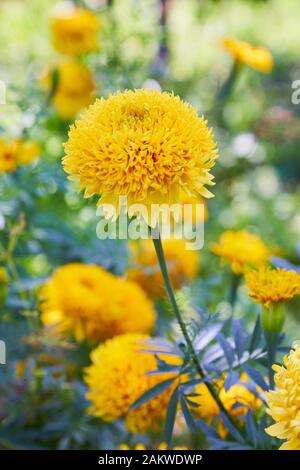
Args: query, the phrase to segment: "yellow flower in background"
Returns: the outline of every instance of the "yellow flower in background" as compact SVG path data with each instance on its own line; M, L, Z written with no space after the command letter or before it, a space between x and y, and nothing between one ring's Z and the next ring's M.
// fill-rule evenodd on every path
M228 51L237 62L245 64L256 70L257 70L263 73L270 73L273 68L273 58L271 52L267 48L263 47L256 47L246 42L230 38L224 38L220 40L220 44Z
M7 143L3 138L0 138L0 173L3 172L13 172L16 170L17 166L17 145L15 141Z
M157 369L157 364L154 354L144 350L155 349L149 337L135 334L126 334L128 335L117 336L105 342L92 352L91 357L92 365L87 368L85 380L88 386L87 398L93 403L89 410L91 414L107 422L111 422L124 416L127 429L132 433L144 433L148 431L158 432L165 418L168 403L175 385L171 385L168 389L144 404L133 410L129 409L132 404L147 391L162 381L175 376L170 373L163 374L145 375L149 372ZM160 358L171 364L180 364L180 358L159 353Z
M7 285L8 281L8 276L6 271L5 268L4 268L0 266L0 286Z
M265 394L268 406L267 412L276 422L265 430L270 435L287 441L280 446L280 450L300 450L300 345L298 344L290 351L289 355L284 358L283 366L273 365L273 368L276 373L274 377L276 386L276 390L271 390Z
M148 214L152 204L170 204L179 203L179 189L187 190L190 195L208 197L212 196L205 186L213 184L210 172L215 163L217 152L212 133L203 117L199 117L195 109L172 94L140 89L132 91L119 92L106 99L98 99L76 123L71 127L65 149L66 154L63 160L64 169L70 175L70 179L79 180L80 188L85 190L85 198L100 193L102 198L97 205L112 204L119 215L119 196L127 196L127 206L139 203L145 205ZM129 217L141 214L140 209L128 207Z
M127 272L128 278L138 283L151 298L157 298L165 295L164 281L159 267L155 250L152 240L149 239L145 240L141 240L137 243L131 242L129 245L131 266ZM163 241L164 252L170 277L174 288L178 289L191 281L196 277L198 265L198 251L186 250L186 244L185 240L169 239Z
M258 270L249 270L245 275L246 284L249 290L250 297L257 303L261 304L268 309L272 304L276 304L290 300L296 295L300 293L300 276L298 273L279 268L273 269L270 267L261 266Z
M228 412L232 417L245 416L250 408L255 413L262 405L262 401L255 393L251 392L243 382L247 382L249 380L246 374L241 374L239 382L225 391L224 380L219 380L215 385L219 390L218 394L221 401ZM192 398L192 401L198 404L200 406L194 410L201 418L205 418L210 423L219 416L219 408L205 384L201 384L196 387L195 392L200 395ZM221 437L225 438L228 432L221 419L218 419L218 432Z
M165 442L161 442L157 447L153 448L146 447L145 445L141 443L137 443L134 447L134 449L131 449L129 445L127 444L121 444L119 448L121 450L166 450L189 450L187 447L183 446L175 446L173 449L169 449L166 443Z
M84 339L101 340L120 334L129 332L148 333L153 329L156 317L153 307L143 291L137 284L118 277L95 265L74 264L65 265L57 270L52 277L43 287L40 292L41 302L42 321L46 326L53 327L54 331L61 334L73 334L77 342Z
M17 163L21 165L27 165L38 159L41 153L41 149L39 144L36 142L32 141L28 141L18 140L17 143Z
M79 8L69 8L53 16L51 23L51 27L54 47L60 53L72 55L79 55L91 52L97 49L97 34L100 25L97 16L91 11Z
M232 271L237 274L242 274L248 266L258 266L267 262L269 258L270 254L268 249L260 238L256 235L246 231L247 230L236 231L228 230L221 235L218 242L212 244L211 247L212 252L221 257L225 262L230 264Z
M95 86L93 76L90 70L84 65L75 61L69 61L58 65L57 69L58 77L58 82L52 98L52 103L61 119L72 119L83 109L93 101L93 94L95 90ZM53 75L53 71L48 71L46 75L41 80L41 85L50 90L52 86Z

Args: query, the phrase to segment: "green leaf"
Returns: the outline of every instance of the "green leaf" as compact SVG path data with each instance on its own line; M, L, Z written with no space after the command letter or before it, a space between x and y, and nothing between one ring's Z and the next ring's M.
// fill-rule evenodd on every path
M166 440L168 447L170 447L171 443L174 425L177 411L177 408L179 395L178 386L174 391L171 397L168 407L165 425L165 434Z
M147 402L161 393L165 390L170 387L170 386L174 381L176 377L172 377L174 378L168 379L157 384L156 385L146 392L131 405L130 408L132 410L143 404Z

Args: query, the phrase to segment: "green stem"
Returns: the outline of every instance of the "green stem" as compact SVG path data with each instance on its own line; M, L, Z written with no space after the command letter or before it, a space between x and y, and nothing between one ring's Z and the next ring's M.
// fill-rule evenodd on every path
M231 283L229 295L229 302L232 308L232 312L234 308L237 300L237 293L241 278L241 276L234 273L233 272Z
M269 386L272 391L275 387L274 376L274 372L272 368L273 364L275 363L276 357L277 334L275 333L266 333L265 331L265 335L267 347L268 372L269 380Z
M198 360L197 355L192 342L188 333L187 328L183 320L180 310L178 306L168 272L161 240L160 234L158 228L155 234L154 232L153 240L158 260L164 281L165 286L167 293L176 317L187 345L193 363L197 372L201 378L205 378L205 374ZM205 384L213 398L217 404L219 408L227 417L230 421L235 428L237 426L223 404L215 390L214 386L210 382L205 382Z

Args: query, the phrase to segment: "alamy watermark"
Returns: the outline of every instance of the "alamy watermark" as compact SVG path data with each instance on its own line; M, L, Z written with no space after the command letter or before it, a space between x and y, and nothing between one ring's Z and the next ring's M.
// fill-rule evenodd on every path
M2 80L0 80L0 105L2 105L6 104L6 85L4 81Z
M5 365L6 363L6 343L2 340L0 340L0 365Z
M291 100L294 105L296 105L300 104L300 80L294 80L292 83L291 88L295 91L293 91L291 96Z
M185 240L187 250L198 250L202 248L204 244L204 229L205 207L203 203L189 204L153 204L149 205L139 204L134 204L128 205L126 196L119 196L118 208L113 204L103 204L97 209L97 214L100 218L96 228L97 237L102 240L107 239L128 239L135 240L139 239L158 238L159 233L162 239L180 239Z

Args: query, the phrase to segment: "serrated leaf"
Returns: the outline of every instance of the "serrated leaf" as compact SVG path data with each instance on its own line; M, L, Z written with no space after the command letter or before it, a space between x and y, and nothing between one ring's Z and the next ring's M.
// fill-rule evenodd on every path
M196 429L196 424L192 415L186 403L185 398L183 394L181 394L180 397L180 401L181 407L183 414L185 420L187 425L192 432L195 433L197 428Z

